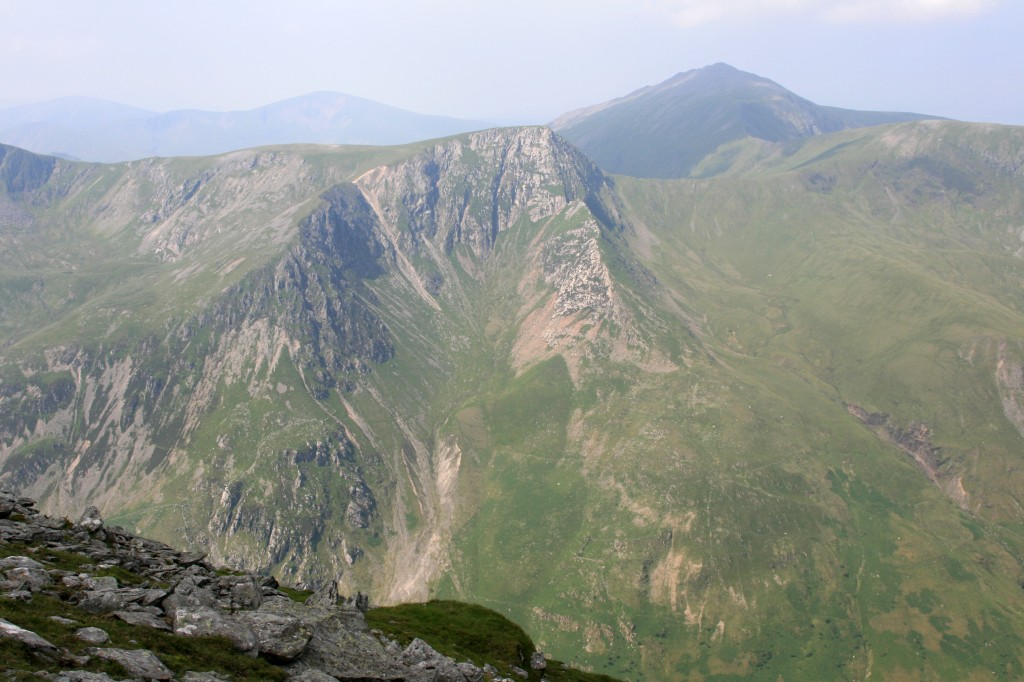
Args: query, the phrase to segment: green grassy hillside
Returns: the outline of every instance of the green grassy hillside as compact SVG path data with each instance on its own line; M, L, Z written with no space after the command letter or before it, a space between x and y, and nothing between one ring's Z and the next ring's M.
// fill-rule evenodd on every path
M330 577L388 603L443 597L481 604L522 624L540 648L577 666L631 680L746 679L1010 679L1024 675L1024 513L1019 500L1024 397L1021 231L1024 136L1019 129L931 122L852 131L779 144L741 141L702 161L717 177L703 180L608 179L565 141L540 128L489 131L405 148L280 148L210 159L156 161L113 167L61 163L33 189L6 192L4 214L28 231L4 238L38 260L4 264L3 433L0 481L39 493L53 510L95 498L116 522L212 553L219 560L312 586ZM39 256L47 239L70 265Z

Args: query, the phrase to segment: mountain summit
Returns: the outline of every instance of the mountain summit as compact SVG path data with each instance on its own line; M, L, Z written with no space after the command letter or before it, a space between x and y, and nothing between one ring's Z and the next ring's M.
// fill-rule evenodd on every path
M657 85L642 88L620 98L567 113L554 120L550 126L582 149L606 171L640 177L689 177L700 161L724 144L748 137L777 142L848 129L929 118L922 114L859 111L820 106L800 97L772 81L718 62L713 65L680 73Z

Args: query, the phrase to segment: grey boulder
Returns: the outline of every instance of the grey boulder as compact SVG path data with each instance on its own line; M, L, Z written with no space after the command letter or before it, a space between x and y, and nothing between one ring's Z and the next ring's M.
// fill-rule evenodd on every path
M163 619L156 615L147 611L115 611L112 615L122 621L134 626L144 626L166 631L171 631L172 629L168 623Z
M259 652L284 661L293 661L304 652L312 636L312 629L298 618L294 616L256 611L245 611L234 614L235 621L250 629L255 635Z
M174 618L173 633L184 636L199 636L212 635L225 637L230 640L238 651L247 652L256 655L258 643L256 636L252 629L215 608L203 606L194 607L180 607L174 610Z
M12 640L18 642L30 648L33 652L40 653L48 657L56 656L59 652L57 647L44 638L33 632L20 627L4 619L0 619L0 639Z
M132 650L111 648L90 648L86 650L88 654L118 663L132 676L146 680L170 680L174 678L173 672L163 664L157 656L150 651L141 649Z
M77 525L83 529L90 533L95 532L103 528L104 523L101 517L98 509L94 506L88 506L83 513Z
M99 628L93 627L83 627L75 631L75 636L79 639L91 644L98 645L108 642L110 638L107 632Z

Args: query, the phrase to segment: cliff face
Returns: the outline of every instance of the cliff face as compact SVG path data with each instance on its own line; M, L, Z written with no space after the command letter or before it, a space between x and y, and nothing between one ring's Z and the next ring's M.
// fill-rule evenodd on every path
M403 163L371 171L358 178L357 184L378 208L385 223L401 230L401 248L416 255L429 244L450 253L456 245L465 245L481 260L493 250L498 235L523 218L535 223L555 215L575 201L583 201L592 212L603 217L615 214L609 204L611 183L590 161L569 144L546 128L527 128L511 133L507 130L495 129L438 145Z

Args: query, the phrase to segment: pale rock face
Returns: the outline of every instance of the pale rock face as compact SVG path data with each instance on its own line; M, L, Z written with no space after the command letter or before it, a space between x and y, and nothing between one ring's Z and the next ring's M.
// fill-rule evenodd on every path
M569 316L588 308L597 317L610 313L612 305L612 279L602 257L597 240L600 235L599 226L591 219L583 227L572 230L549 240L545 245L543 256L544 281L557 290L555 313L560 316Z
M486 258L494 246L497 235L522 218L537 222L556 214L574 200L584 198L595 189L587 184L603 176L577 151L545 128L526 128L515 131L491 130L446 142L396 166L378 168L362 176L356 183L380 211L381 220L391 226L404 226L398 245L402 250L417 253L424 247L435 253L450 252L457 244L467 245L478 258Z
M1024 366L1019 359L1019 348L1017 355L1012 351L1008 344L1004 342L999 346L995 380L1000 392L1005 416L1024 437Z
M115 189L109 205L130 205L143 210L140 220L144 231L139 250L154 254L166 261L177 261L187 256L189 251L211 239L236 240L243 236L240 209L247 204L250 208L280 206L282 210L306 192L313 181L312 173L301 157L292 154L271 152L238 152L224 157L214 166L183 179L170 175L162 165L147 160L134 163L141 181L152 185L163 195L158 206L150 207L138 192L140 182L127 182ZM293 231L288 221L274 221L265 226L269 235L279 239Z

